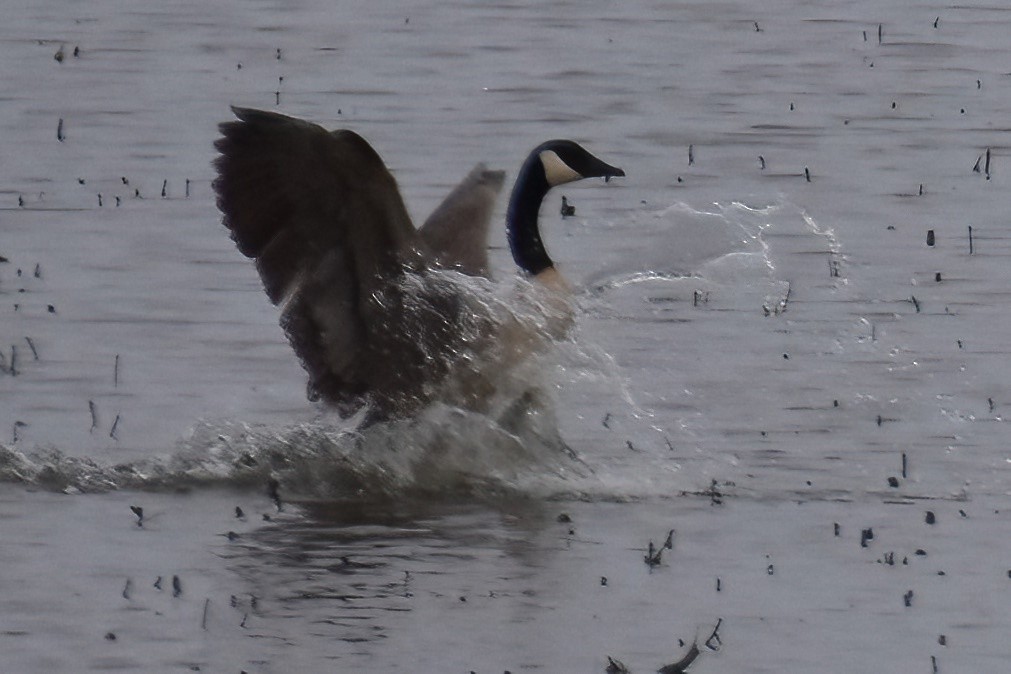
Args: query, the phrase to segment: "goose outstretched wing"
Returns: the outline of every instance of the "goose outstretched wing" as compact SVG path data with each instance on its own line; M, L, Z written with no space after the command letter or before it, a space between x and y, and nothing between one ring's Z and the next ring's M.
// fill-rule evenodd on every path
M489 225L495 202L504 182L504 172L488 170L484 164L478 164L433 212L418 231L440 267L457 270L467 275L489 277L489 267L487 250Z
M254 259L269 299L281 308L281 325L309 376L310 395L325 399L346 414L356 410L368 396L381 416L388 416L422 396L421 386L429 377L433 352L448 341L442 331L456 309L449 303L408 296L404 281L407 274L423 275L433 261L427 246L413 227L395 181L376 152L358 134L345 130L330 132L314 124L271 112L232 108L238 120L221 124L214 186L225 224L242 254Z

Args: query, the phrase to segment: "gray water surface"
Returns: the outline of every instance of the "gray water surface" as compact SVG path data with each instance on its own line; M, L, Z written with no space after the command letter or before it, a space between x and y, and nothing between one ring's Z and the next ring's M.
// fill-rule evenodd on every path
M603 672L610 654L640 673L677 661L699 640L694 672L998 672L1008 669L1011 460L1004 425L1009 391L1008 140L1011 85L1011 11L994 6L944 6L923 2L731 2L275 3L100 0L79 6L50 1L9 9L0 30L5 84L0 106L0 354L0 646L6 671ZM520 372L547 394L516 433L481 416L437 406L414 420L361 433L305 399L305 380L251 264L236 251L220 222L211 187L215 131L233 104L279 111L363 134L385 159L418 223L478 160L514 174L528 150L546 138L571 137L627 172L627 179L567 186L550 194L541 216L546 245L576 289L579 309L573 336ZM501 231L494 231L491 255L503 293L515 275ZM642 558L674 528L674 547L652 568ZM578 208L575 218L559 216L562 193ZM270 479L279 480L280 509L267 492Z

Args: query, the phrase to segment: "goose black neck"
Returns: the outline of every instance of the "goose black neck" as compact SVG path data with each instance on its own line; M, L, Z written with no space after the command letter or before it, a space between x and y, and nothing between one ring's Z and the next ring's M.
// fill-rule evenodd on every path
M539 232L538 215L543 198L550 189L539 154L536 150L526 160L520 171L511 195L506 220L508 241L515 263L530 275L535 275L554 266L545 249Z

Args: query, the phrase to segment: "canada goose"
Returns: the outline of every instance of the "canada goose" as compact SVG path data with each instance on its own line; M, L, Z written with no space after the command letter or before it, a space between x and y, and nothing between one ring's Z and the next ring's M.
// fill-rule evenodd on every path
M478 165L449 195L418 230L412 225L395 180L375 151L360 135L348 130L327 131L318 125L272 112L233 107L237 120L221 123L214 187L225 224L242 254L254 259L270 301L281 308L280 323L309 376L309 398L325 400L345 416L369 403L369 421L408 416L439 396L444 381L459 366L491 350L509 351L495 341L506 339L517 327L493 316L485 298L473 296L459 276L488 277L487 229L494 202L505 175ZM535 285L557 291L567 288L545 250L537 224L540 202L551 187L582 178L624 176L624 172L599 160L573 141L555 140L541 144L530 153L520 171L508 207L506 228L513 259Z

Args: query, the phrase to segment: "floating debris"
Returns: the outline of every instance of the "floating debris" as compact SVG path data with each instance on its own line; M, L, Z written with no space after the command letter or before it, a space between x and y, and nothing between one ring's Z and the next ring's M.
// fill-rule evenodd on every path
M609 664L605 670L606 674L630 674L630 670L619 660L615 659L610 656L606 656Z
M701 651L698 646L698 638L693 642L685 656L678 661L664 666L657 670L659 674L684 674L695 661L701 655ZM723 645L718 633L723 619L719 618L710 636L703 642L706 648L715 653Z
M874 534L872 528L866 528L861 531L861 547L867 548L869 541L874 540Z
M268 481L268 495L278 511L282 511L282 502L279 493L280 482L274 478L270 478Z
M567 201L567 197L563 195L561 204L560 213L563 217L573 216L575 213L575 207Z
M644 560L648 567L653 568L659 565L662 560L663 547L659 548L660 549L655 548L653 541L650 539L648 546L647 554L644 556Z

